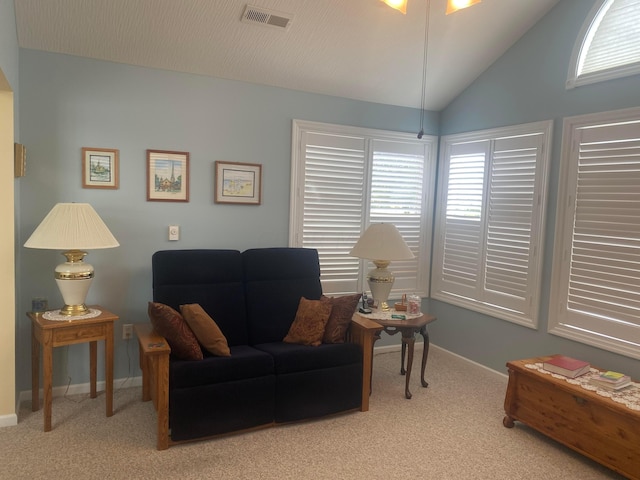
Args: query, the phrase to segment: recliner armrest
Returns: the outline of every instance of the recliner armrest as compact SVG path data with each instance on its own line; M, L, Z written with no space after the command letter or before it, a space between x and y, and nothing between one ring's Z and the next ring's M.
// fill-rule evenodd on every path
M380 337L380 333L384 327L372 320L361 316L354 313L348 333L348 341L360 345L362 350L362 361L363 365L362 380L362 390L361 411L368 411L369 407L369 398L371 391L372 368L373 360L373 347L375 343Z
M143 395L143 401L152 400L157 413L157 450L167 449L170 443L168 413L169 403L169 360L171 349L166 339L155 332L151 323L133 325L139 343L140 367L142 371Z

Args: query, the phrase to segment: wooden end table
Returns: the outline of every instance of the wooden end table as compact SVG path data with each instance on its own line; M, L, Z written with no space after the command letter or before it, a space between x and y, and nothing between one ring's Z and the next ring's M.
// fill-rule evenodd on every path
M89 342L90 350L90 398L96 398L97 394L96 382L97 378L97 340L105 340L105 379L106 401L106 417L113 416L113 357L114 343L113 324L119 317L100 306L94 304L91 309L100 310L101 314L93 318L62 320L48 320L43 317L43 313L27 312L27 316L32 320L32 411L39 411L39 379L40 349L42 345L43 357L44 431L49 432L52 427L52 397L53 347Z
M403 312L390 311L387 315L374 314L372 315L356 313L358 315L370 319L383 327L383 331L390 335L394 335L401 331L402 337L401 368L400 373L405 376L405 397L410 400L412 397L409 387L413 361L415 338L417 332L423 337L424 343L421 366L421 385L426 388L428 384L425 379L425 373L429 347L429 337L427 329L427 325L436 320L435 316L423 313L418 316L411 316ZM392 319L390 314L407 315L406 320ZM374 339L374 344L380 337L379 333ZM405 367L405 357L408 349L408 355L406 359L406 370Z

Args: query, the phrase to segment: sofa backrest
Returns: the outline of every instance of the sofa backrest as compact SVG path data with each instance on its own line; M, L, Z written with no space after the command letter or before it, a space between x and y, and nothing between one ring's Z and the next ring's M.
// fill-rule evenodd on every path
M176 250L158 251L152 257L153 300L170 306L178 311L181 304L198 303L213 318L224 334L230 346L248 344L248 339L245 301L245 293L243 282L242 254L238 250L202 249L198 250Z
M246 299L247 319L249 330L249 343L253 345L263 343L281 341L286 335L295 317L300 299L303 296L311 300L318 300L322 294L318 253L316 249L294 248L260 248L247 250L242 253Z

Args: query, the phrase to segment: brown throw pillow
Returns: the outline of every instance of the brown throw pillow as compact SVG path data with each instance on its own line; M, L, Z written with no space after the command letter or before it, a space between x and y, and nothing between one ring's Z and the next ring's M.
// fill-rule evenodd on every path
M203 359L202 351L194 334L181 315L175 310L169 306L159 303L153 302L149 302L148 307L148 314L151 322L156 332L164 337L171 348L172 354L177 358L185 360L199 360Z
M303 297L300 300L296 316L288 332L283 341L287 343L293 343L306 345L317 346L321 344L326 324L329 318L332 307L330 303L319 300L309 300Z
M344 343L346 340L346 334L362 294L351 295L338 297L329 297L323 296L320 300L329 302L332 306L331 313L324 331L323 343Z
M216 323L199 304L186 304L180 306L180 310L185 320L195 335L200 344L208 351L214 355L221 356L230 356L230 351L226 338Z

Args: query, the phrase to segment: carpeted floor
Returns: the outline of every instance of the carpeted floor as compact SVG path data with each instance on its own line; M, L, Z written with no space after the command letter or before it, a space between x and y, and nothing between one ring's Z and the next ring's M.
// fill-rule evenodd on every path
M414 371L411 381L412 400L404 399L404 378L399 373L399 352L376 354L374 361L373 390L368 413L359 412L172 447L164 452L155 450L155 415L151 404L140 402L140 387L117 390L114 400L115 414L110 419L104 416L104 394L93 400L86 395L54 398L53 407L53 431L44 434L42 411L32 412L29 401L22 404L18 425L0 429L0 479L12 479L245 479L481 479L569 479L584 480L622 477L520 424L508 430L502 424L506 378L432 346L427 367L428 389L420 387L419 372ZM419 370L419 351L414 365Z

